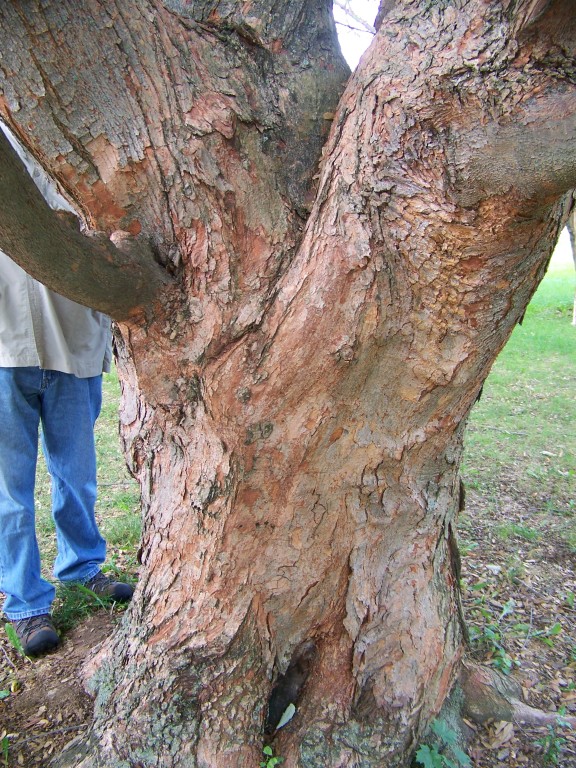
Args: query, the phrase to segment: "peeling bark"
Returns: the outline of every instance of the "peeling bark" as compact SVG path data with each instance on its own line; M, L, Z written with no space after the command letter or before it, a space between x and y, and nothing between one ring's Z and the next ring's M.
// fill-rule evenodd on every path
M107 2L97 4L11 2L0 7L2 59L0 112L99 230L143 232L177 285L145 321L120 324L117 348L123 395L121 422L127 455L142 490L144 525L140 582L123 626L94 662L95 720L89 739L60 757L58 766L254 766L259 758L272 690L298 670L301 648L314 648L297 689L297 715L273 740L287 766L406 766L420 735L454 686L464 649L455 532L461 496L458 473L466 418L493 363L536 288L568 212L574 180L559 137L540 116L557 103L571 137L575 89L569 48L575 25L551 23L553 12L566 13L567 2L438 3L416 0L382 4L375 41L342 93L348 73L337 54L328 3L297 1L281 14L273 0L251 3ZM512 190L492 159L495 145L514 184ZM540 155L532 149L545 138L551 144ZM520 139L524 149L519 161L511 156Z

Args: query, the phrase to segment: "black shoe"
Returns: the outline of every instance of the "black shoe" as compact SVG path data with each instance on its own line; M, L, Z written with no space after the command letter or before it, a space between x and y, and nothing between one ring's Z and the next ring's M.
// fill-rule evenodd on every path
M25 654L29 656L34 656L39 655L55 648L60 644L60 638L54 627L49 614L43 614L19 620L15 620L10 622L14 628L15 632L21 643Z
M100 597L107 597L119 602L128 602L132 597L135 589L129 584L115 581L100 572L95 576L83 585Z

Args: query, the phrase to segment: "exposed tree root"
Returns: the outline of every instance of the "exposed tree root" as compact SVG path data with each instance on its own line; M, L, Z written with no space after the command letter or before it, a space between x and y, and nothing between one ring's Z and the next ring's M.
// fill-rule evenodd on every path
M499 674L496 670L465 660L461 666L460 683L464 696L462 714L475 723L483 724L490 720L501 720L527 725L542 726L555 723L558 717L557 713L544 711L525 704L522 700L522 690L520 685L511 679ZM572 727L576 727L576 716L562 716L562 720Z

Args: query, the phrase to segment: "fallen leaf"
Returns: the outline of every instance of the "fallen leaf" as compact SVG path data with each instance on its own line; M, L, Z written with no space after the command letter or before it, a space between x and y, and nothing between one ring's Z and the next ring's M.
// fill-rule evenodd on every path
M495 731L489 745L490 749L498 749L507 742L514 736L514 727L513 723L502 721L495 724Z

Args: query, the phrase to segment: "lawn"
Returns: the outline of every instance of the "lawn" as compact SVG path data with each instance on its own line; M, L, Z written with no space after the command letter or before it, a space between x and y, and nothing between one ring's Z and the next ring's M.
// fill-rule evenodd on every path
M469 420L462 474L467 490L466 507L459 522L464 610L470 633L472 656L514 677L521 685L528 703L543 710L575 715L576 709L576 438L574 427L576 375L576 328L571 323L576 276L570 251L566 247L557 249L546 276L530 304L522 326L518 326L496 362ZM567 768L576 766L576 741L572 731L557 724L546 728L491 723L478 731L470 752L476 768L559 765Z
M488 504L496 503L504 491L521 499L528 512L542 515L533 519L545 529L551 525L561 533L571 545L576 545L573 522L576 511L576 433L574 429L576 376L576 328L571 324L576 275L571 255L566 249L557 249L546 276L529 305L522 325L516 327L508 343L496 361L483 389L482 397L472 412L467 431L465 458L462 473L467 486L482 495Z

